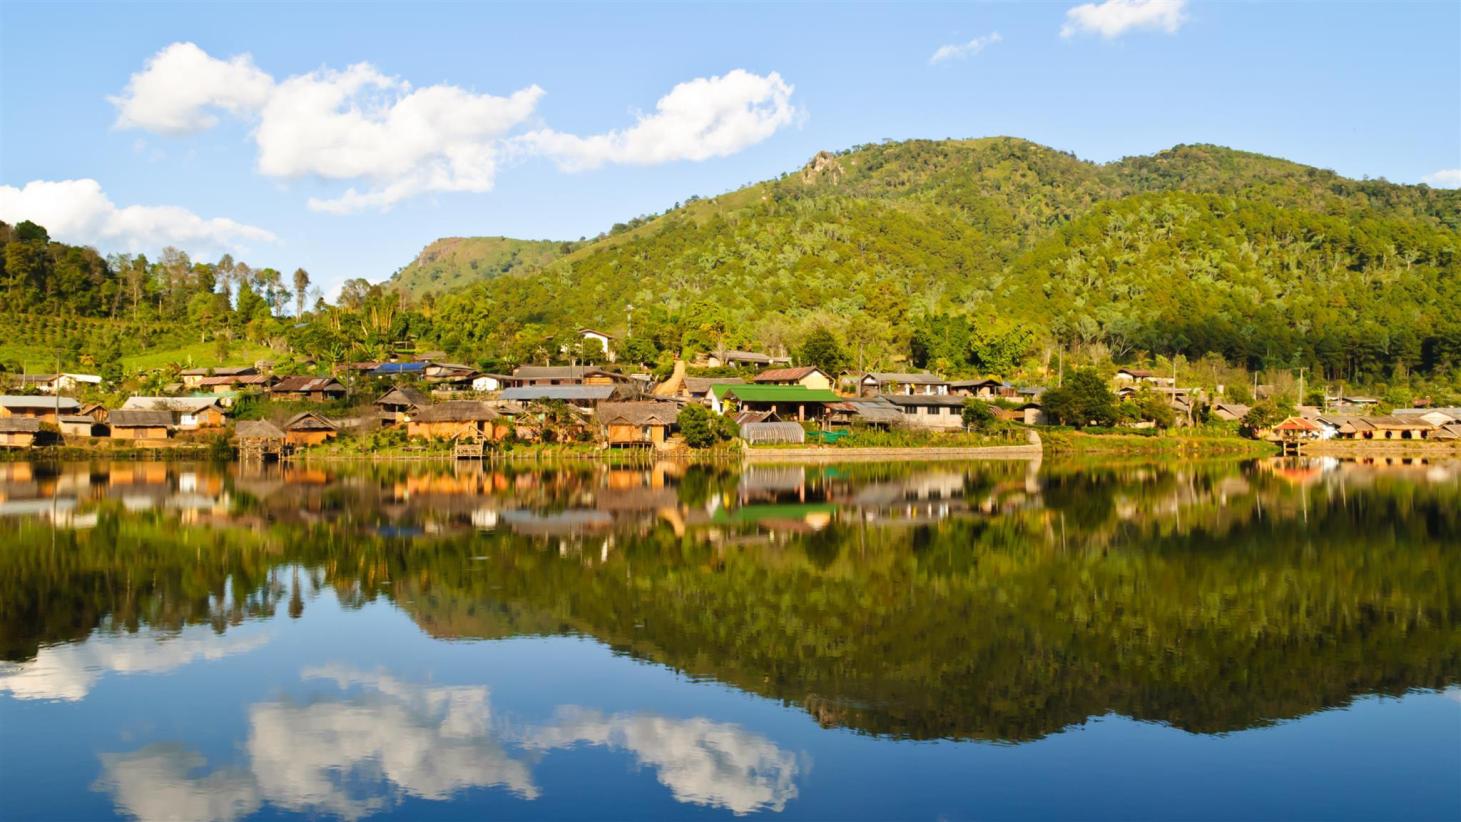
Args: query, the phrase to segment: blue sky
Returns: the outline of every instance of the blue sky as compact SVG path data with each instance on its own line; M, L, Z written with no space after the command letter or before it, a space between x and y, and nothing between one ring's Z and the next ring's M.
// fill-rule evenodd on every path
M329 293L346 277L384 278L440 235L488 235L572 240L695 195L710 196L796 168L817 151L884 139L1016 135L1102 162L1191 142L1210 142L1281 156L1358 177L1461 185L1461 3L1254 3L1169 0L961 4L403 4L21 3L0 3L0 220L44 216L61 238L110 250L155 250L169 241L210 260L226 249L255 266L306 267Z

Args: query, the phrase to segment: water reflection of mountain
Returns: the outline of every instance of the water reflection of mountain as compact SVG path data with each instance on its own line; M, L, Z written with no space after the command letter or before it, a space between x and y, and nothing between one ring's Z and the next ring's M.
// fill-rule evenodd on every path
M703 468L322 472L230 476L174 466L123 473L128 488L143 484L162 503L138 510L116 502L105 466L4 475L2 503L65 496L96 522L92 528L59 528L34 514L0 518L0 535L16 546L0 557L0 646L8 660L34 660L39 645L142 624L169 629L269 617L295 587L277 578L281 564L298 563L314 569L301 587L329 586L348 604L388 596L434 636L465 638L572 632L589 635L628 653L800 706L825 724L896 736L1028 740L1111 710L1203 732L1239 729L1340 704L1358 695L1446 685L1461 677L1461 490L1455 464L1256 463L1252 464L1062 466L859 466L731 471Z

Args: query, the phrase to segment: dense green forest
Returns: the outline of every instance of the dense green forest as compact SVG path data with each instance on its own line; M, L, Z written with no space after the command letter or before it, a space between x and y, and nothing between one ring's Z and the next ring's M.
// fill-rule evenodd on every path
M553 241L533 241L499 237L447 237L431 243L409 264L391 276L388 285L414 298L453 291L479 281L505 274L536 270L573 249L573 244Z
M144 351L181 351L149 366L224 362L244 351L323 371L351 358L381 357L402 346L445 350L455 359L496 368L561 356L585 324L619 334L622 359L665 367L674 357L724 346L797 352L813 332L829 331L853 368L917 367L1044 382L1072 363L1176 363L1212 382L1248 382L1241 370L1308 369L1309 378L1442 396L1461 392L1461 192L1342 178L1331 172L1215 146L1182 146L1156 154L1097 165L1017 138L887 143L819 154L801 170L711 199L694 199L574 244L481 238L439 240L384 286L349 279L334 306L322 301L302 269L291 275L234 261L198 262L170 248L156 260L56 244L36 225L0 226L4 324L18 331L0 347L0 368L35 361L102 368Z
M1356 180L1288 162L1213 146L1189 146L1100 166L1022 140L992 140L888 143L817 156L803 171L710 200L696 201L590 242L539 271L477 284L435 302L441 339L447 347L529 356L581 324L626 330L632 303L634 329L661 350L702 349L716 345L792 350L812 328L830 327L862 367L886 366L908 359L955 371L984 372L1043 367L1056 349L1095 360L1132 358L1142 352L1195 359L1211 353L1252 368L1309 367L1337 379L1380 379L1400 370L1447 374L1461 359L1461 290L1457 279L1461 192Z
M0 223L0 346L0 371L80 369L101 374L120 389L154 391L183 368L270 360L283 370L329 370L352 358L382 358L431 331L420 312L408 310L401 293L358 279L346 281L334 305L326 302L304 268L287 275L273 268L257 268L226 254L216 262L195 261L179 249L165 248L155 261L144 255L113 254L103 258L96 250L53 241L43 226L24 221L14 226Z

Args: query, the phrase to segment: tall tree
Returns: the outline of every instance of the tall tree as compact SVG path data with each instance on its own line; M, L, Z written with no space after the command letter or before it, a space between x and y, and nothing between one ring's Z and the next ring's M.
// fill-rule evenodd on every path
M299 316L303 314L305 303L311 282L308 272L301 267L295 270L293 274L293 283L296 305L295 315Z

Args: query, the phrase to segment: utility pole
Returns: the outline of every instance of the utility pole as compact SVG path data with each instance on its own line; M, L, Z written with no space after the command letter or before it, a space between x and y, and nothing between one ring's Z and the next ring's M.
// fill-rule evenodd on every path
M632 316L634 307L631 303L626 304L627 316L627 325L626 338L633 338L632 323Z

